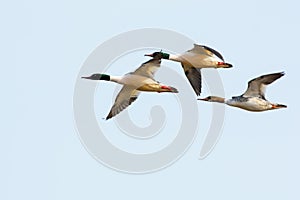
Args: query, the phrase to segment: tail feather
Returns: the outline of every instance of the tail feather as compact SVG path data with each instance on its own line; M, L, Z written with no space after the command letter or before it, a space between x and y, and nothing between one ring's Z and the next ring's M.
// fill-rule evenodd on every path
M287 105L281 104L273 104L272 108L275 109L283 108L287 108Z
M278 104L277 107L283 108L287 108L287 105L282 104Z
M178 93L178 90L175 88L171 86L161 85L160 87L160 91L157 92L167 92Z
M169 86L171 90L172 93L178 93L178 90L176 88Z

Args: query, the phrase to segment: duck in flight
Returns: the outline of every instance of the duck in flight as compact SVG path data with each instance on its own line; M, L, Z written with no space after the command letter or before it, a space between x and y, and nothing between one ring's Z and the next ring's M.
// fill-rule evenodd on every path
M94 74L88 77L81 77L83 78L93 80L99 80L110 81L118 83L124 85L118 94L112 107L106 119L106 120L111 118L115 116L127 107L138 98L140 91L151 92L165 92L178 93L177 89L173 87L165 85L160 83L154 79L154 75L157 70L160 66L161 61L159 56L156 57L144 63L137 69L133 72L126 74L122 76L112 76L105 74Z
M284 76L284 72L278 72L280 73L275 73L264 75L261 76L251 80L248 83L248 87L245 93L239 96L232 97L231 99L227 99L219 97L213 96L209 96L205 98L201 99L197 99L203 101L223 103L228 104L226 105L237 107L246 110L256 112L264 111L282 108L286 108L288 106L282 104L274 103L269 102L265 97L265 92L266 86L270 84L281 77Z
M162 52L155 52L151 54L145 54L145 56L149 56L154 57L160 55L162 59L166 59L178 62L180 62L182 66L186 76L188 79L197 96L199 96L201 92L201 68L231 68L233 64L226 63L222 55L217 51L209 47L202 45L194 44L193 48L181 54L177 55L170 54Z

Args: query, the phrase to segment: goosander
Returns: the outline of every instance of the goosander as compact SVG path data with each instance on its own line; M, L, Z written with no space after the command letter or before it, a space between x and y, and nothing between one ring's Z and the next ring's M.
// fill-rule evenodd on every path
M221 97L213 96L209 96L205 98L201 99L197 99L203 101L223 103L228 104L226 105L237 107L246 110L256 112L264 111L282 108L287 108L287 106L282 104L274 103L269 102L265 97L265 92L266 86L270 84L281 77L284 76L284 72L278 72L280 73L275 73L264 75L261 76L251 80L248 83L248 87L245 93L239 96L235 96L230 99L225 100L227 99Z
M194 44L193 48L181 54L177 55L170 54L162 52L155 52L151 54L145 54L145 56L155 57L156 56L160 56L164 59L180 62L184 70L185 74L189 81L197 96L199 96L201 92L201 68L231 68L233 64L226 63L222 55L217 51L209 47L202 45Z
M118 94L112 107L109 113L106 118L107 120L115 116L130 105L130 104L136 100L140 92L140 91L151 92L165 92L178 93L178 90L176 88L162 84L157 81L153 78L155 73L160 66L161 61L159 56L158 56L144 63L138 68L133 72L126 74L122 76L113 76L105 74L101 74L97 73L92 75L88 77L82 77L82 78L94 80L102 80L115 82L124 85Z

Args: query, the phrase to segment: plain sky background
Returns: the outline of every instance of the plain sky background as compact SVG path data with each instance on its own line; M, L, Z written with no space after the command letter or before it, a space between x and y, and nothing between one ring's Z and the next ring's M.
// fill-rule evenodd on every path
M1 32L1 87L2 91L1 110L1 138L0 146L1 165L0 198L12 200L23 199L74 199L141 199L145 200L162 199L207 199L211 200L224 199L238 200L269 199L277 200L286 199L299 199L300 170L299 91L299 45L300 25L299 2L290 0L280 1L263 0L239 1L235 0L221 1L156 1L114 1L19 1L1 2L0 10ZM72 101L75 82L82 64L91 52L101 43L123 32L145 27L168 29L184 34L198 43L213 47L222 53L227 61L234 64L234 68L220 71L227 97L243 93L248 80L263 74L272 72L285 71L286 75L269 87L267 93L267 98L272 101L287 104L289 108L262 113L250 113L234 108L226 107L226 117L222 137L213 152L205 160L197 160L200 150L207 125L209 121L211 104L198 102L203 122L199 128L199 132L192 146L181 159L171 166L156 173L141 175L133 175L116 172L102 165L92 158L82 145L76 131L73 118ZM148 59L137 56L128 61L125 57L123 64L135 68ZM111 105L105 102L103 112L98 112L102 118L106 115ZM140 97L137 107L148 99ZM106 83L108 89L116 86L111 83ZM132 106L131 115L139 111ZM202 96L211 95L204 89ZM122 59L116 63L122 64Z

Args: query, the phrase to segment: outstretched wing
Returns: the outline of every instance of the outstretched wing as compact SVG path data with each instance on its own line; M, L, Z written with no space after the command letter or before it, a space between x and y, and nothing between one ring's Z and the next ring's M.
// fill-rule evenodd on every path
M136 88L131 86L127 86L125 85L120 91L116 98L116 99L106 119L107 120L113 117L118 114L125 109L133 102L136 100L140 92L134 89L136 89Z
M144 63L137 69L133 72L133 74L142 76L147 77L153 79L154 77L155 72L157 71L160 66L161 60L159 59L152 59Z
M242 96L245 97L260 97L264 99L265 99L265 92L266 86L270 84L284 75L284 72L278 72L280 73L275 73L271 74L263 75L254 79L250 80L248 83L248 87L246 91Z
M190 65L184 64L182 64L182 66L184 70L185 74L189 81L197 96L199 96L201 92L201 86L202 88L201 79L201 73L200 68L196 68Z
M186 52L190 52L200 54L204 54L210 56L214 56L214 55L218 57L219 58L224 61L224 59L222 55L217 51L207 46L203 45L194 44L194 47Z

